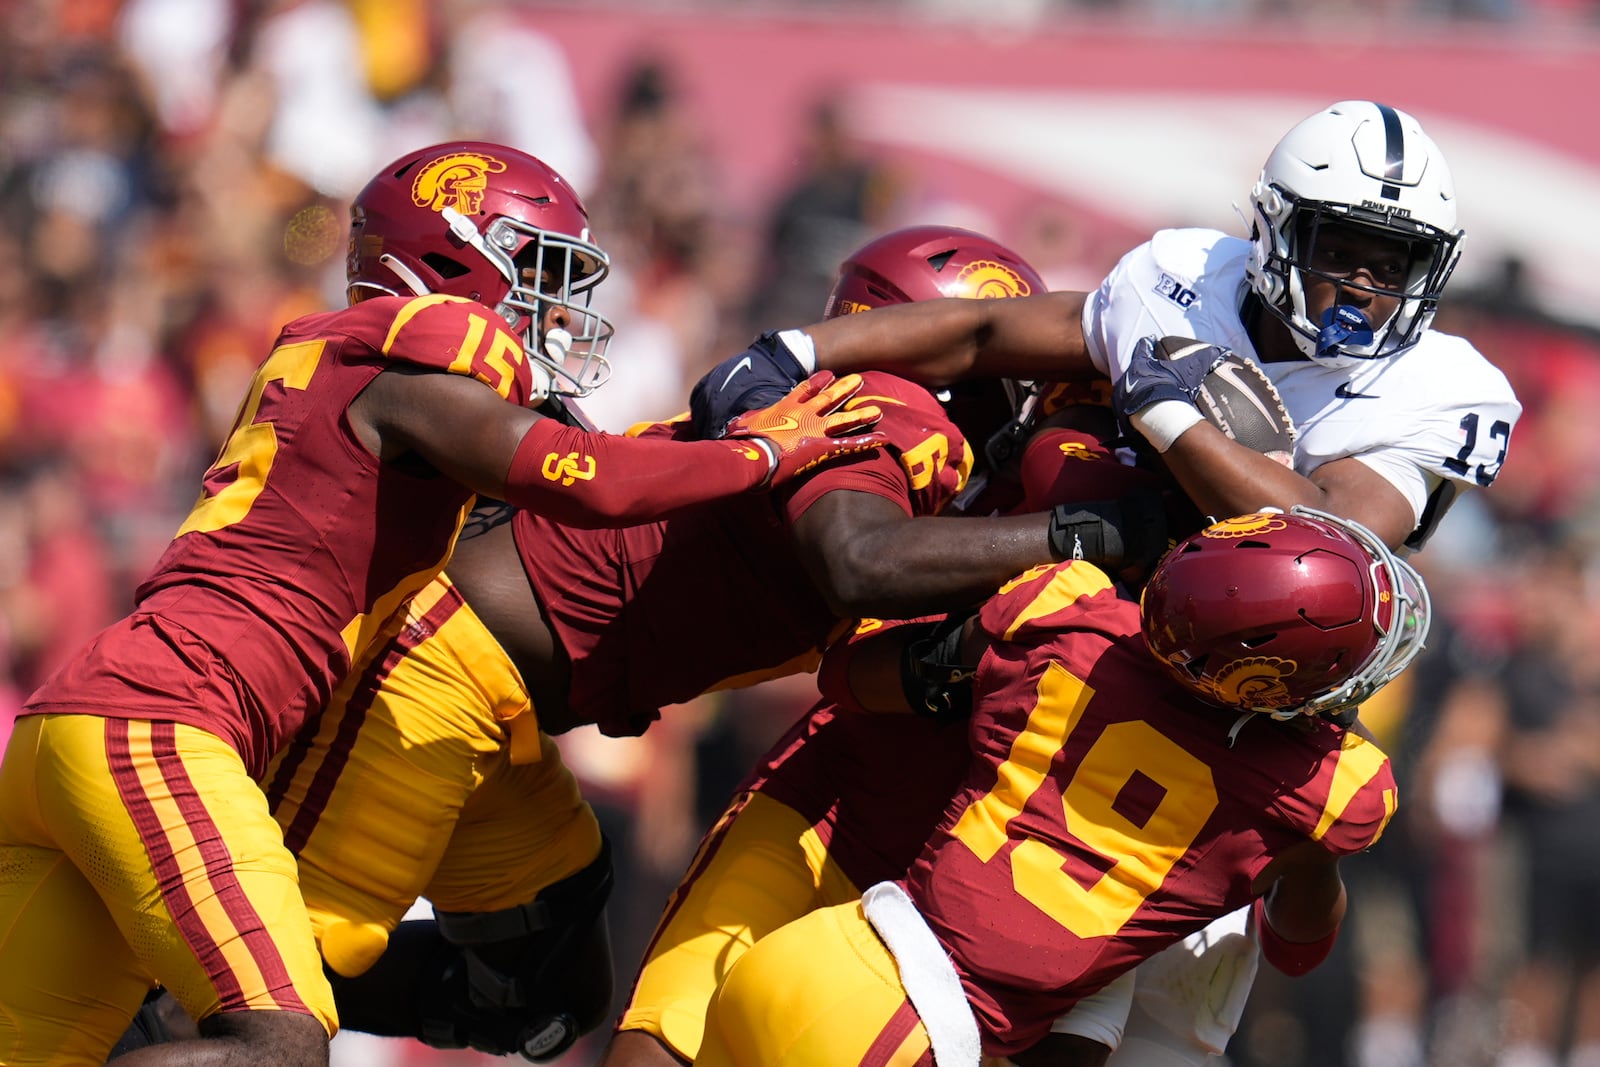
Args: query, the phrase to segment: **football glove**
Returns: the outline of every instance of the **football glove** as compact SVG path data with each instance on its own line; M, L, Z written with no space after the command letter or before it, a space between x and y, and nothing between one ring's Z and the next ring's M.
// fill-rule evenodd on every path
M1057 560L1083 559L1116 576L1125 570L1132 570L1142 577L1165 553L1170 545L1164 494L1158 490L1140 487L1118 499L1076 502L1058 505L1052 509L1048 533L1051 550Z
M965 663L962 648L966 616L953 616L941 622L923 627L921 635L910 640L903 650L901 660L901 681L906 700L915 714L938 721L970 718L973 709L972 684L977 665Z
M861 388L862 380L858 373L836 378L830 371L821 371L793 387L782 399L768 407L737 416L728 424L726 437L731 440L744 439L767 450L770 463L768 476L756 489L767 490L820 465L845 456L879 448L888 442L883 433L857 433L872 426L881 418L881 409L869 403L847 408L848 401Z
M758 338L747 350L716 365L697 382L692 391L690 405L691 424L698 438L713 440L725 436L729 422L745 412L768 406L782 399L795 386L806 379L808 373L775 333L767 333Z
M1195 422L1200 418L1197 400L1203 383L1209 371L1226 357L1227 349L1183 339L1145 337L1136 346L1128 366L1113 386L1113 405L1124 435L1133 436L1132 418L1156 404L1166 401L1177 401L1196 408ZM1167 341L1179 341L1182 347L1167 346ZM1159 451L1164 451L1163 442L1153 442Z

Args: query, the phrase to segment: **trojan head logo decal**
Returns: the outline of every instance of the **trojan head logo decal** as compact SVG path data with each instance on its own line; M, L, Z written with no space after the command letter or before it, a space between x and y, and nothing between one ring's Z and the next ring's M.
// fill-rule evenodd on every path
M1201 532L1205 538L1234 539L1256 535L1286 528L1286 524L1281 514L1263 512L1229 519L1213 524Z
M1028 282L1012 269L998 262L990 260L979 260L965 266L955 278L953 295L984 299L991 298L1009 298L1029 295L1032 291Z
M1296 661L1264 656L1246 658L1227 663L1206 683L1218 701L1227 705L1243 708L1282 708L1292 703L1284 680L1295 673L1297 665Z
M411 192L413 201L418 207L428 207L437 212L449 207L466 216L476 215L480 210L489 175L506 171L506 164L491 156L469 152L458 152L439 157L423 166L414 178Z

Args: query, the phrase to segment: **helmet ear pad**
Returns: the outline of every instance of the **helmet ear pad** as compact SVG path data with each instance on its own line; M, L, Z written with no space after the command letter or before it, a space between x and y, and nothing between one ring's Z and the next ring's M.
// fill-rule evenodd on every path
M1278 191L1258 180L1252 191L1251 199L1256 215L1252 229L1247 275L1253 289L1267 305L1276 306L1286 297L1287 289L1284 273L1274 265L1275 258L1280 262L1287 259L1289 250L1283 236L1286 206Z

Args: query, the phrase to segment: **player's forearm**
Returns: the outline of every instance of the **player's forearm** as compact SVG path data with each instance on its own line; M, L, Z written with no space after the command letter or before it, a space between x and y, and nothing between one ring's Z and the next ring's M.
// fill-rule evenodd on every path
M1083 380L1099 376L1088 356L1080 324L1085 293L1059 292L1005 300L944 299L881 308L865 313L843 316L805 328L816 344L817 367L840 372L873 368L889 370L925 384L940 385L971 375L1027 378L1057 381Z
M1356 459L1337 460L1318 469L1310 478L1230 439L1204 420L1187 429L1161 457L1174 477L1202 513L1221 520L1271 507L1286 511L1294 505L1305 505L1362 523L1393 549L1401 545L1415 527L1418 518L1404 496L1381 476Z
M1256 901L1255 914L1263 955L1274 967L1292 976L1304 974L1318 965L1330 952L1347 909L1346 891L1334 865L1330 864L1307 877L1286 877L1278 882L1266 897Z
M584 527L624 526L654 521L682 508L751 490L764 482L772 465L768 452L748 441L679 441L588 433L546 418L533 424L523 438L508 472L502 500L569 525Z
M1185 431L1162 456L1168 469L1202 513L1221 519L1273 507L1286 511L1296 503L1324 509L1326 496L1315 483L1271 458L1235 442L1203 420Z
M974 604L993 594L1002 583L1032 566L1056 561L1050 543L1047 513L982 519L926 517L862 532L834 548L827 559L816 564L813 575L832 608L842 616L896 618L952 610Z

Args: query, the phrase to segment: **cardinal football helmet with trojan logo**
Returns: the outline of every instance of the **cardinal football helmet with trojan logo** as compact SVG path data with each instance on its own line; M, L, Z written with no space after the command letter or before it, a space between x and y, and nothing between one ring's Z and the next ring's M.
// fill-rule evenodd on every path
M1141 595L1143 630L1150 649L1176 680L1206 700L1230 708L1288 718L1297 715L1336 715L1360 704L1400 673L1421 650L1429 627L1430 602L1421 577L1362 525L1298 505L1287 514L1269 511L1217 522L1175 546L1157 567Z
M1438 147L1412 115L1368 100L1336 103L1292 128L1272 151L1251 194L1253 247L1247 269L1250 285L1270 311L1287 324L1305 355L1337 365L1392 355L1415 342L1430 325L1443 290L1458 260L1460 239L1453 179ZM1335 277L1345 287L1401 297L1399 308L1383 323L1371 323L1354 307L1333 308L1330 321L1314 322L1307 313L1305 287L1321 231L1329 227L1352 227L1390 239L1405 257L1403 283L1397 290L1363 286Z
M871 240L844 260L825 306L824 319L887 305L946 297L1005 298L1045 292L1047 288L1038 273L1018 255L982 234L952 226L926 225L899 229Z
M381 170L353 200L346 280L352 301L374 292L402 295L445 294L476 300L494 309L522 340L535 368L547 372L546 392L582 397L603 383L610 373L605 351L614 329L609 319L589 307L593 289L609 272L609 257L593 242L584 205L563 178L538 159L504 146L478 142L454 142L413 151ZM553 305L567 309L568 326L542 333L544 311Z
M916 225L885 233L860 247L842 262L824 309L824 319L886 306L949 297L984 299L1020 297L1048 291L1042 277L1021 256L983 234L951 225ZM951 417L973 444L984 444L991 466L999 466L1017 447L1017 441L1036 399L1032 384L1008 379L970 379L937 392Z

